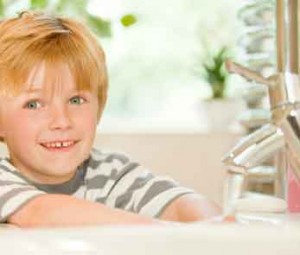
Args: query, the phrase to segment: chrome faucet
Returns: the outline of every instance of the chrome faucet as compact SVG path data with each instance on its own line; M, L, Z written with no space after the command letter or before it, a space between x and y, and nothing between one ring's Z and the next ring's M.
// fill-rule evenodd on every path
M244 185L249 169L257 165L267 158L279 152L281 160L277 160L278 164L277 169L280 179L278 183L281 194L285 199L286 185L286 173L289 169L298 180L300 180L300 91L299 38L300 34L299 27L299 7L298 0L276 0L276 29L277 61L277 73L266 78L260 74L229 60L226 63L226 67L229 72L238 74L244 77L248 80L267 86L271 113L271 119L270 123L265 125L240 141L225 157L223 161L226 165L230 177L226 187L225 198L225 214L230 214L234 208L234 201L243 195Z

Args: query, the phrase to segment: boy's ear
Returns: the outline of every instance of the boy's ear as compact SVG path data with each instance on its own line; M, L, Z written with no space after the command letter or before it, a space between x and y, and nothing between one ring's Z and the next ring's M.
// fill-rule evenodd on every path
M3 109L3 105L1 104L0 104L0 141L4 141L5 137L5 129L4 124L3 126L5 120L3 119L5 119L3 115L5 113L2 111L5 111L5 109ZM0 100L2 101L2 99L0 96Z
M5 136L4 128L3 127L3 123L2 125L3 122L2 121L1 110L0 113L0 141L3 141Z
M0 122L0 142L4 140L4 135L5 137L4 132L1 127L2 126Z

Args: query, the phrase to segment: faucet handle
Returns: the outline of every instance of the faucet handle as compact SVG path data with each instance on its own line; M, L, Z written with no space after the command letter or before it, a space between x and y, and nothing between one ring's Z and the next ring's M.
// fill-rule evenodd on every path
M228 58L225 62L225 66L228 72L233 73L239 74L245 78L250 81L255 81L255 82L269 86L272 86L274 82L272 79L270 79L266 78L257 72L256 72L237 63L236 63L229 59Z
M244 77L249 81L254 81L259 84L266 85L268 92L268 96L270 105L270 109L272 110L283 104L285 105L287 101L295 102L294 98L296 97L299 98L300 93L299 89L297 90L298 86L294 86L297 84L298 78L293 75L283 74L278 73L267 77L262 76L261 74L232 61L228 58L225 62L226 69L231 73L235 73ZM280 113L279 118L281 119L284 114ZM299 90L299 94L298 92L295 97L295 92ZM273 114L271 118L274 118Z

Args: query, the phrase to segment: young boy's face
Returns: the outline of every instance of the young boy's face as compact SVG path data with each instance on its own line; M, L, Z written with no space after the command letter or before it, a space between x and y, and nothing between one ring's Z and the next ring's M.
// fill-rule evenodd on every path
M94 138L97 123L98 103L97 94L90 91L78 91L72 75L67 65L62 64L54 66L45 75L45 66L43 63L33 68L21 93L16 96L0 96L0 134L4 139L10 154L10 159L13 165L26 176L34 182L52 184L65 182L71 178L79 165L88 157Z

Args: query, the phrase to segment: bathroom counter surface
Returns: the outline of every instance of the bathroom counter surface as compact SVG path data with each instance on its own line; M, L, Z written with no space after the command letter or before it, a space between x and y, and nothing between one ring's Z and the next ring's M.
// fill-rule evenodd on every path
M260 254L269 255L288 255L299 254L300 248L300 215L255 215L245 214L238 216L238 220L242 223L212 223L204 222L200 223L159 226L140 226L86 227L80 228L25 230L10 228L1 228L0 232L1 238L0 237L1 254L18 255L36 254L43 255L49 254L54 255L59 254L103 254L107 255L112 254L132 255L153 254L175 255L180 254L204 254L217 255L215 254L246 255Z

